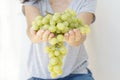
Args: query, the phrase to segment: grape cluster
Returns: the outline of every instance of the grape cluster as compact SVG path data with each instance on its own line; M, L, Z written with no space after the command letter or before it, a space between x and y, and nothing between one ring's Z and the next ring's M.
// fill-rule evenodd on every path
M66 49L64 45L64 37L63 35L70 30L75 29L79 29L81 33L86 34L90 31L90 30L88 26L83 24L81 20L82 19L80 19L76 17L76 13L72 10L71 9L67 9L63 12L61 13L47 14L45 17L39 16L38 15L32 23L32 26L33 30L37 30L36 31L40 29L48 30L56 36L48 41L49 45L48 45L44 48L44 52L47 53L48 53L49 58L50 58L48 66L48 71L49 71L52 78L54 78L58 75L61 75L62 73L62 60L66 53L67 53Z

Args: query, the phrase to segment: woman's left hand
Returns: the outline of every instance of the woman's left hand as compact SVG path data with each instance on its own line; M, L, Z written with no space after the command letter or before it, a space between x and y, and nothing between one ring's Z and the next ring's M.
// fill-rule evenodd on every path
M72 30L71 30L68 32L64 34L64 38L67 43L72 46L78 46L85 41L86 37L86 34L81 34L79 29L74 29Z

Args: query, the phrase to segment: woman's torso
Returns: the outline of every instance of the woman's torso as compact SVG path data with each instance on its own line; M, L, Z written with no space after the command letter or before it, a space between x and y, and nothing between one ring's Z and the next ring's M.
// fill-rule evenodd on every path
M80 45L76 47L73 47L68 44L64 42L65 47L66 45L67 50L67 54L63 59L63 65L62 70L63 68L63 74L57 77L57 78L66 76L72 73L74 74L79 73L87 73L87 56L86 51L83 44ZM31 47L29 52L28 63L28 69L29 77L37 77L45 79L51 79L50 75L48 71L47 67L49 60L48 55L44 53L44 51L43 50L46 45L48 45L48 43L44 43L32 44L31 42ZM54 7L54 11L52 7L56 6L54 5L51 6L51 5L48 0L38 0L38 5L41 15L44 16L46 15L46 11L52 13L56 12L58 8L57 6L56 10ZM65 8L70 8L74 10L78 15L80 7L80 6L84 0L73 0L73 1L69 3L71 4L67 3L69 7L65 6L63 10L65 10ZM78 5L78 9L77 7Z

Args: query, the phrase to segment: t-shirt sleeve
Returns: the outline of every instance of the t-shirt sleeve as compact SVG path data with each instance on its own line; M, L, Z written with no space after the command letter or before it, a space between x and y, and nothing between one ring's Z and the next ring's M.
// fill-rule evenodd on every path
M25 16L25 11L24 6L26 5L33 6L39 8L38 5L38 0L21 0L22 6L22 11Z
M85 0L85 1L82 6L79 12L79 13L82 12L89 12L93 14L93 19L92 23L95 21L96 17L95 16L95 12L96 8L97 0Z

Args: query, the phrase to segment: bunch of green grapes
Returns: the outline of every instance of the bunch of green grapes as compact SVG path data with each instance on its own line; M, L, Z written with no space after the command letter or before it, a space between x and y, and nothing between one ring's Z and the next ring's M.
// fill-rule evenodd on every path
M61 75L63 71L62 70L62 62L63 58L67 52L66 47L64 45L64 37L63 35L70 30L75 29L79 29L81 33L86 34L90 31L89 27L88 26L83 24L81 20L76 17L76 13L72 10L68 9L66 10L62 13L47 14L45 17L39 16L38 15L32 23L32 28L37 31L37 30L41 29L48 30L56 36L48 41L49 45L48 45L44 48L44 52L47 53L48 53L49 58L48 71L49 71L52 78L54 78L58 75Z

